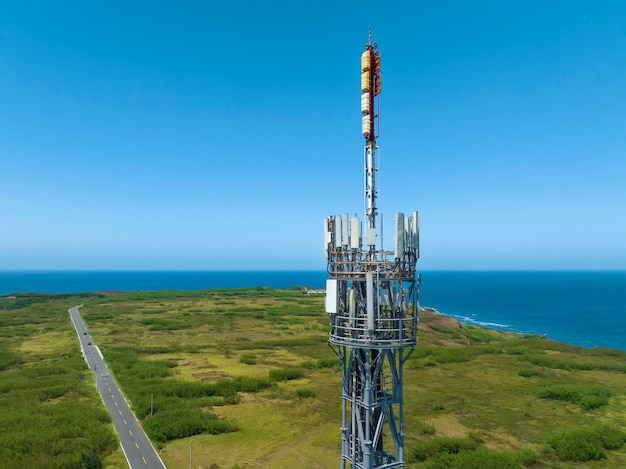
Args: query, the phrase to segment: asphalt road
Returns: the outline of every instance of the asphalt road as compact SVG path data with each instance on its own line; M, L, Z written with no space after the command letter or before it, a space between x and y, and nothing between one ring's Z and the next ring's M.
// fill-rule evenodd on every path
M167 469L163 463L143 430L138 423L128 404L122 395L117 385L113 380L98 348L93 342L78 311L82 305L72 307L69 311L72 321L77 332L83 354L88 365L94 374L98 390L112 418L130 469Z

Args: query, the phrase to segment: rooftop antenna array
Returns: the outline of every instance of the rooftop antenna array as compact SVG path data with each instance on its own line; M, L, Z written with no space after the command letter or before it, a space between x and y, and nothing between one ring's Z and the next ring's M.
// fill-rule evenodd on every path
M419 290L422 274L416 275L416 262L419 256L418 212L408 214L396 213L394 225L394 250L384 250L382 243L382 215L378 213L376 203L378 192L376 184L378 170L378 101L382 88L380 53L368 30L368 42L361 56L361 93L362 133L365 139L364 157L365 175L365 236L363 240L363 225L357 214L350 218L347 213L327 217L324 221L325 256L328 261L325 306L330 318L330 333L329 344L338 355L342 372L342 431L341 469L404 468L403 365L415 349L419 312Z

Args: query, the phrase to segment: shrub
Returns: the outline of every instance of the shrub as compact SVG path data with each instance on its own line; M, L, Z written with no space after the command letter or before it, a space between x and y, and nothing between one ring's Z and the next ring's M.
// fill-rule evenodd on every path
M101 469L102 465L102 462L98 455L94 453L89 453L85 452L81 454L80 462L82 467L86 469Z
M254 393L269 388L272 384L269 379L265 378L260 378L245 376L239 376L232 380L233 385L237 392L241 392Z
M420 434L425 435L434 435L435 433L435 429L433 425L429 423L419 422L417 422L416 429Z
M458 363L467 362L472 360L481 355L490 354L496 354L500 353L500 349L496 346L488 345L482 346L458 347L446 347L442 346L417 349L409 362L409 366L413 368L419 368L422 366L433 366L437 364Z
M315 391L311 388L306 387L308 388L301 388L296 390L296 395L301 398L310 398L315 397Z
M457 453L440 454L427 463L426 468L433 469L517 469L534 465L538 462L537 456L530 450L524 450L519 452L509 451L498 451L485 448L479 448L475 450L462 450Z
M280 368L282 369L270 370L269 375L271 380L276 381L283 381L292 380L300 378L304 376L304 371L300 368Z
M473 344L478 343L483 343L502 342L507 339L497 332L488 329L478 328L476 326L466 325L461 325L465 333L468 338Z
M556 454L561 460L582 461L586 461L602 459L606 456L604 450L597 440L592 437L586 429L575 429L574 430L562 431L547 440L548 445L553 449Z
M584 410L591 410L602 406L608 404L608 400L612 393L610 389L602 386L564 384L566 385L551 385L541 388L538 395L543 398L567 401L577 404Z
M299 367L306 369L317 369L332 368L339 367L339 362L337 358L332 358L328 359L320 359L316 361L306 361L301 363Z
M181 406L157 413L145 420L144 427L149 436L156 441L162 443L175 439L183 438L203 433L216 434L237 431L238 427L234 424L225 420L218 419L215 414L204 412L198 407L193 405L181 405Z
M461 451L473 450L478 448L479 444L475 439L471 438L436 437L422 442L418 442L409 449L407 453L407 462L424 461L440 454L455 454Z
M245 354L240 357L240 363L250 365L255 365L256 363L256 355L252 354Z
M534 349L527 345L512 345L505 344L506 346L502 350L502 352L507 354L514 355L525 355L534 352Z
M619 360L602 362L597 360L593 361L581 361L576 359L576 357L562 358L559 356L549 355L538 353L531 353L531 354L524 356L523 359L533 364L547 368L569 370L600 370L620 372L624 372L623 362Z
M561 460L582 462L602 459L606 457L605 449L613 450L621 448L626 440L626 435L621 429L605 425L588 428L578 428L560 431L547 440L547 445Z
M294 347L315 346L324 343L328 340L326 335L320 335L315 337L298 338L294 339L283 339L261 340L235 346L233 349L242 350L271 349L277 347Z
M220 419L211 419L207 424L205 431L207 433L213 435L238 431L239 427L234 423L226 420Z
M143 325L148 325L150 331L160 331L177 330L191 327L191 325L175 319L150 318L139 321Z
M598 439L600 440L603 447L608 450L616 450L622 447L626 441L626 433L618 428L607 425L602 425L594 428L593 432Z
M319 359L317 363L318 368L330 368L339 367L339 362L338 360L335 356L334 358L326 359Z

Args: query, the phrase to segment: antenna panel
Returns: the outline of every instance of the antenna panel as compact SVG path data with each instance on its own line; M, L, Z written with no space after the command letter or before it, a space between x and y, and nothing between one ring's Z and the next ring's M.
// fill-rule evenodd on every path
M404 234L405 248L406 250L410 250L412 246L412 235L411 233L412 229L410 225L411 221L411 217L406 216L408 217L404 217Z
M376 230L373 228L367 228L366 233L366 244L369 246L375 246L376 242Z
M402 258L404 254L404 213L396 213L395 222L395 243L394 254L396 259Z
M360 249L361 245L361 236L360 221L358 217L354 216L351 220L350 227L350 242L351 240L350 247L352 249Z
M342 237L342 243L341 241L342 246L346 246L347 247L350 243L350 238L349 234L350 226L348 219L348 215L349 214L345 213L341 215L341 221L342 231L341 229Z
M419 258L419 225L418 212L414 211L412 216L413 220L413 226L414 246L416 254L416 258Z
M371 55L369 50L367 50L362 53L361 58L361 68L362 72L364 72L369 71L371 64Z
M370 101L369 94L364 92L361 96L361 113L364 114L369 114L370 112Z
M371 331L374 330L374 289L373 272L366 272L366 296L367 318L367 329Z
M327 258L328 260L329 254L329 246L332 240L332 235L329 227L331 218L327 217L324 221L324 246L325 258Z
M341 248L342 244L342 223L341 216L338 215L334 217L335 224L334 222L334 226L335 246L337 248Z
M326 279L326 285L325 308L327 313L332 314L337 314L338 310L338 287L339 287L337 279Z
M369 71L365 71L362 73L361 80L361 91L365 93L365 92L369 92L370 88L370 75Z

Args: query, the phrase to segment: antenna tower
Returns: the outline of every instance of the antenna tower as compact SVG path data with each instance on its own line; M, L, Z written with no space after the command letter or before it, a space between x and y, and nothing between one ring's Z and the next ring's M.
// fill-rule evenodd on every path
M376 206L378 191L375 178L378 172L378 99L382 89L380 54L369 30L369 39L361 58L361 93L362 133L365 138L364 158L365 172L365 239L361 238L364 226L356 214L350 220L347 213L327 217L324 221L325 256L328 261L325 306L330 318L330 345L338 356L342 371L342 440L341 469L404 468L403 365L415 349L419 312L419 288L422 275L416 275L416 262L419 256L418 214L415 210L409 216L396 212L394 227L394 250L383 250L382 241L382 217Z

